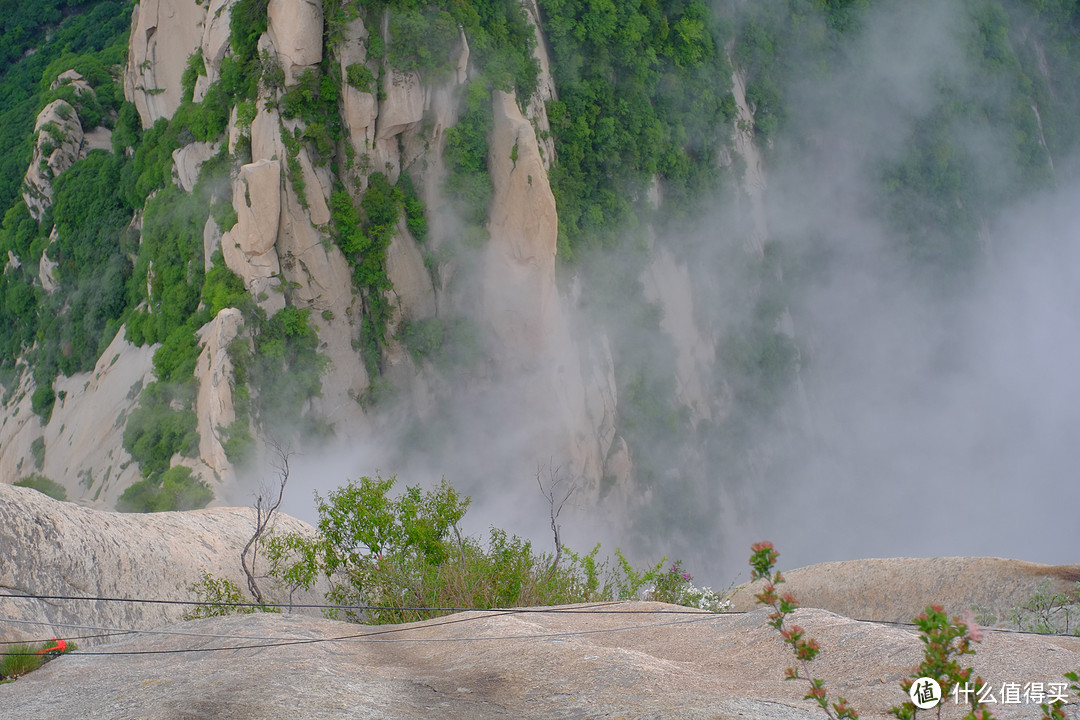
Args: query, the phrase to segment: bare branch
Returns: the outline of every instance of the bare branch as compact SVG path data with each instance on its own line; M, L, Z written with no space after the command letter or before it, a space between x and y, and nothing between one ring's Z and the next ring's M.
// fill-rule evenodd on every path
M561 466L554 466L550 460L547 466L547 488L542 479L544 467L539 465L536 476L537 482L541 492L549 504L550 524L553 533L555 546L555 556L548 573L553 573L561 560L562 545L561 540L561 528L557 521L562 509L576 488L576 484L571 480L560 476ZM563 489L564 483L570 486Z
M256 602L263 603L264 599L256 579L255 570L258 548L258 542L268 527L271 519L282 503L285 489L289 476L289 459L292 453L286 450L277 439L270 438L265 444L275 453L272 462L278 476L277 496L266 499L260 494L255 503L256 517L255 531L243 549L241 555L241 564L247 579L248 589Z

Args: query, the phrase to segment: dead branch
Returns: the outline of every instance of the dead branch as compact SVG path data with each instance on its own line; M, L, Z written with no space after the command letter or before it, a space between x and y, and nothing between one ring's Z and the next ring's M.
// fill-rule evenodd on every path
M249 591L256 602L263 603L264 599L256 579L255 570L259 541L266 530L274 513L280 507L289 475L289 459L292 453L288 451L275 439L270 439L265 443L275 456L272 462L278 476L277 498L265 499L261 493L255 502L256 518L255 531L243 549L241 555L241 564L247 579L247 584Z
M553 573L561 560L562 545L561 540L561 528L557 520L565 504L576 488L575 482L559 475L562 466L553 466L550 460L547 466L547 485L546 489L542 476L544 470L543 466L538 467L536 477L541 493L549 503L550 525L553 533L555 546L555 556L548 573Z

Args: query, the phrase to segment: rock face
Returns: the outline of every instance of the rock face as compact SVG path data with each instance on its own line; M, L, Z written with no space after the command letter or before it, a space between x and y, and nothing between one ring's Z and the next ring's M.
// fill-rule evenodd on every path
M220 143L195 142L174 150L172 154L175 169L174 180L178 186L187 192L191 192L195 186L201 165L218 153Z
M45 209L51 206L53 194L52 179L68 168L82 156L83 130L78 116L73 107L65 101L58 99L47 105L37 116L34 132L36 137L34 153L25 177L23 197L31 215L39 221Z
M121 716L160 720L178 717L288 717L297 720L318 720L343 717L418 718L674 718L724 720L806 720L823 717L819 707L803 698L806 685L781 679L792 657L761 609L747 615L712 615L656 603L605 604L602 615L574 605L555 612L473 612L405 626L362 627L301 616L261 614L202 620L167 629L181 634L144 636L107 645L108 658L70 653L0 690L12 716L104 720ZM888 718L887 709L908 699L899 682L917 665L922 646L912 629L857 622L820 610L800 610L792 618L820 641L823 651L813 665L814 675L825 679L829 693L845 696L863 718ZM970 660L978 674L998 689L1003 682L1061 682L1063 673L1080 665L1080 639L989 634ZM1020 704L992 705L996 717L1034 718L1038 707ZM139 655L123 653L194 649L204 652Z
M124 76L125 98L136 105L144 128L149 127L158 119L171 117L181 103L181 78L189 57L202 44L206 11L201 0L143 0L133 10L127 69Z
M188 588L200 579L202 570L246 587L238 556L254 530L254 511L248 508L224 508L179 513L125 514L97 511L52 499L36 491L0 484L0 555L4 560L0 586L0 617L28 622L0 622L0 634L6 639L77 635L63 623L145 629L180 620L190 607L178 605L101 602L18 600L6 596L23 594L93 596L174 600L198 600ZM309 532L311 527L286 515L276 515L274 527L282 532Z
M539 151L535 131L519 110L513 95L496 91L493 95L494 126L489 153L489 169L494 189L491 205L489 230L491 238L485 257L484 306L487 320L493 329L501 347L522 365L530 365L546 351L554 329L556 306L554 275L558 222L555 203Z
M50 423L45 427L31 409L32 382L27 378L4 409L4 419L0 429L0 476L8 483L39 472L64 486L70 499L111 509L122 490L139 478L138 469L123 448L124 420L136 404L139 391L152 380L152 358L155 346L136 347L126 342L122 329L102 355L93 371L58 378L54 384L57 398ZM31 445L40 439L44 446L44 458L40 468L35 467Z
M1054 592L1069 592L1080 579L1080 565L1052 566L999 558L948 557L944 558L905 558L873 559L823 563L783 573L786 580L784 590L795 595L805 607L821 608L861 619L895 622L909 622L931 604L941 604L950 615L960 615L976 604L997 615L1000 621L1007 621L1010 609L1027 601L1047 578L1053 583ZM732 609L749 610L754 607L753 591L743 586L738 589L732 599Z
M323 9L321 0L270 0L267 8L269 37L276 49L286 76L286 84L292 84L303 70L318 64L322 58Z
M228 346L237 335L242 324L242 314L237 308L225 308L201 331L203 346L197 361L195 372L199 385L196 403L196 412L198 417L199 457L213 472L214 478L202 478L212 485L223 485L230 486L235 479L233 470L222 445L221 431L232 423L235 419L231 382L233 375L233 366L228 354ZM222 495L215 487L215 496Z
M241 167L233 189L233 205L238 217L237 225L223 234L221 245L226 265L243 279L246 287L261 303L269 301L278 310L281 304L270 297L281 299L280 293L271 289L271 279L280 272L279 260L274 248L277 240L281 209L281 163L277 160L259 160Z

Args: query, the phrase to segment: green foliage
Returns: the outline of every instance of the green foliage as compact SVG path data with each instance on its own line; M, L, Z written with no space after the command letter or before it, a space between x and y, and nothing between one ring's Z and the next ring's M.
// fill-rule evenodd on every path
M14 483L14 486L32 488L57 500L63 501L67 501L67 493L65 487L45 476L40 474L35 474L21 478Z
M147 385L141 395L139 407L132 411L128 418L123 437L124 448L139 464L144 477L155 479L136 493L144 493L160 487L160 476L169 469L172 456L177 453L194 458L198 448L197 418L192 408L196 390L193 380L180 385L157 382Z
M463 109L458 124L446 131L445 156L448 172L444 187L444 191L456 210L467 224L480 228L484 225L493 190L487 166L488 141L493 125L490 97L485 82L481 79L470 82L466 89Z
M318 533L315 537L294 534L269 536L264 547L274 577L288 588L310 588L322 576L332 585L326 599L335 604L373 606L366 610L343 613L350 620L382 623L430 618L434 611L424 609L453 607L482 608L571 603L643 596L663 601L689 600L717 611L724 605L714 593L694 589L677 563L664 571L666 560L643 572L636 572L620 552L618 565L597 562L598 546L585 557L567 551L565 561L535 552L530 542L492 527L486 544L477 538L463 536L458 526L471 502L444 481L432 491L409 486L399 498L390 496L396 478L365 477L330 493L326 499L317 496L319 514Z
M310 433L321 433L319 418L300 416L298 409L303 407L310 399L321 395L321 376L328 364L328 359L318 351L319 337L309 324L310 310L287 306L267 320L255 319L254 352L247 357L238 343L233 359L237 385L249 383L258 390L254 407L256 419L262 425L280 429L289 428ZM237 427L233 450L243 452L242 447L247 442Z
M465 317L454 317L446 320L436 317L403 322L398 335L416 361L431 360L438 367L445 370L467 368L475 366L482 356L482 347L479 329L472 321Z
M402 193L407 226L410 232L417 241L422 243L426 241L428 229L423 203L417 194L409 174L403 171L399 177L398 186Z
M38 437L31 443L31 454L34 461L35 470L41 470L44 463L46 449L45 442L43 437Z
M4 653L0 659L0 679L14 679L39 669L43 663L43 658L36 653L41 649L38 645L15 643L5 647Z
M388 30L392 39L389 46L389 62L392 67L405 71L418 70L430 81L437 81L442 77L450 74L457 65L452 55L459 44L458 24L450 13L435 6L407 7L391 9Z
M122 512L137 512L141 513L199 509L205 507L213 498L213 494L208 485L192 473L190 468L183 466L176 466L157 476L150 477L135 483L124 491L117 503L117 509Z
M188 587L198 598L202 604L197 605L189 612L184 615L184 620L190 620L239 614L251 614L257 612L280 612L279 610L263 607L253 607L236 583L227 578L216 577L201 569L199 581Z
M1055 592L1051 579L1046 579L1033 594L1020 605L1012 609L1008 619L1020 631L1053 634L1073 634L1080 635L1080 583L1076 583L1072 592Z
M56 396L51 384L37 386L32 396L32 411L40 417L43 422L47 423L50 417L55 401Z
M362 92L372 92L375 88L375 78L373 74L364 64L358 63L354 63L346 67L346 81L352 87Z
M56 12L61 3L56 0L33 1L14 0L5 4L0 16L0 211L10 208L17 199L25 171L32 154L31 137L37 112L46 104L47 87L58 73L73 67L83 73L86 58L93 57L100 65L106 67L124 62L130 26L132 1L126 0L90 0L69 4L65 13ZM105 110L123 96L114 82L96 82L99 76L91 74L91 84L97 89L93 100ZM71 61L53 72L56 61L65 56ZM47 28L49 32L48 40L43 38ZM35 52L26 54L31 47Z
M683 2L540 0L544 26L554 56L552 66L560 97L548 107L558 158L551 172L552 189L559 207L559 254L568 261L579 246L612 246L634 219L634 198L641 202L654 175L660 177L668 207L687 213L704 190L716 186L715 151L729 132L722 120L730 120L733 105L726 101L729 70L723 49L727 34L703 0Z

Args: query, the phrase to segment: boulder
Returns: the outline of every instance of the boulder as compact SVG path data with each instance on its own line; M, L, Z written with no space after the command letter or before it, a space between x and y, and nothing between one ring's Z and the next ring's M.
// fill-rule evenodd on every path
M408 128L417 124L423 119L425 104L425 94L419 73L414 71L405 72L392 68L386 70L382 88L386 98L379 104L376 134L376 141L384 141L399 135Z
M945 557L941 558L902 558L868 559L822 563L786 572L783 590L795 595L805 607L819 608L861 619L891 622L909 622L931 604L941 605L950 615L960 615L977 605L1003 622L1008 620L1010 610L1024 603L1049 579L1053 592L1071 592L1080 580L1080 565L1056 566L998 558ZM736 589L732 599L733 610L751 610L754 606L753 593L760 591L744 585Z
M83 130L78 116L73 107L61 98L45 106L37 116L34 129L35 137L34 152L25 176L22 195L30 214L39 221L46 208L51 206L53 193L52 180L82 157Z
M256 103L257 107L255 118L252 122L250 131L252 160L256 162L263 160L281 160L285 158L285 149L281 136L282 128L280 116L276 109L268 108L265 102L261 100Z
M243 279L247 289L263 302L272 299L272 304L267 307L268 312L283 305L283 299L278 291L271 293L271 279L280 272L279 260L275 248L278 232L281 208L281 163L276 160L260 160L242 166L233 187L233 204L238 216L237 224L222 236L222 249L226 265Z
M203 163L216 155L221 143L194 142L173 151L172 156L174 163L174 182L187 193L192 191L198 179L199 171Z
M268 24L268 35L276 51L285 72L286 84L293 84L298 76L304 69L317 65L322 59L323 9L322 0L271 0L267 6Z
M203 511L132 514L105 512L55 500L35 490L0 484L0 557L4 557L4 573L0 585L0 635L6 639L85 636L95 633L76 630L66 624L104 628L148 629L179 620L193 608L188 605L26 600L9 597L28 594L144 598L171 601L198 601L191 587L205 571L247 587L238 557L254 530L254 511L250 508L221 508ZM273 529L282 532L311 532L310 526L283 514L274 516ZM322 599L319 593L293 595L297 603ZM263 584L269 597L285 600L288 596L274 592L269 583ZM95 642L89 638L77 641L83 648ZM38 716L57 717L53 711Z
M142 0L133 12L127 65L124 76L125 98L136 105L144 128L150 127L158 118L170 118L181 103L181 78L190 55L200 48L203 37L206 11L202 0Z

